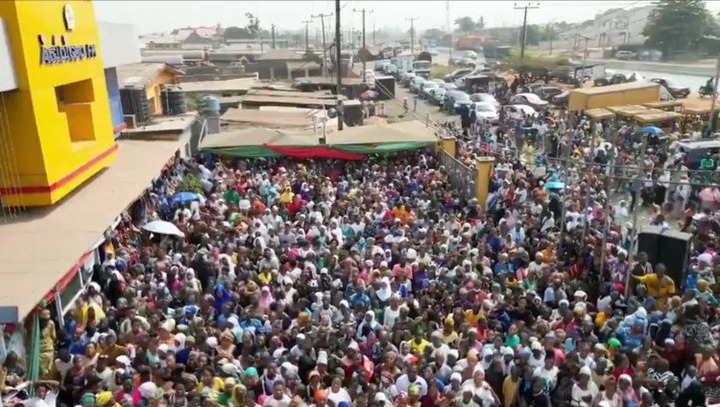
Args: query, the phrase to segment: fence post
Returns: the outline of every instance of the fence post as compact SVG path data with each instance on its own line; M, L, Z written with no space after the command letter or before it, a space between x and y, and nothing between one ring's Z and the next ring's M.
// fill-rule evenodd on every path
M451 157L455 158L457 153L456 148L456 141L454 137L441 137L439 140L439 146L440 150L446 153Z

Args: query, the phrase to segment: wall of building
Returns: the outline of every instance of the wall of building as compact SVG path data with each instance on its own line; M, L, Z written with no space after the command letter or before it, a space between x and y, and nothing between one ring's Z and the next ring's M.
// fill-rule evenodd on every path
M115 138L119 137L122 130L125 128L125 124L123 114L123 108L120 95L117 71L113 66L112 68L106 68L105 73L106 87L108 95L113 127L113 131Z
M117 147L114 141L111 116L97 24L92 2L76 0L62 1L18 1L0 1L0 15L5 21L19 88L5 95L4 100L0 100L0 110L7 111L9 119L6 124L10 130L2 134L5 143L12 143L17 161L17 178L21 189L16 189L14 185L0 184L0 191L5 205L44 206L54 204L114 160ZM72 9L74 25L66 24L63 17L68 6ZM54 39L56 47L51 47Z
M114 67L141 62L140 43L137 31L135 25L104 22L98 22L99 36L103 55L102 59L104 68Z
M171 85L176 83L176 75L173 74L167 71L163 71L158 75L145 87L150 108L151 114L156 115L162 114L162 106L161 93L164 86Z
M4 20L0 17L0 92L16 89L18 84L14 69L14 62L10 48L9 39L7 34Z

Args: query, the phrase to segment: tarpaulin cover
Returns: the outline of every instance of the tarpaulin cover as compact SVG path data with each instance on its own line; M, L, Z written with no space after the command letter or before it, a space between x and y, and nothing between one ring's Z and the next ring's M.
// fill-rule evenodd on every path
M222 156L245 158L260 158L281 157L281 154L263 146L243 146L241 147L213 148L205 149L202 151L208 152Z
M264 145L269 149L275 152L286 156L303 159L312 158L323 158L345 160L361 160L365 159L365 155L343 151L323 146L311 147L294 147L282 146Z
M351 153L368 154L374 154L387 153L410 150L418 149L435 144L428 142L398 142L396 143L368 144L342 145L336 145L332 148Z

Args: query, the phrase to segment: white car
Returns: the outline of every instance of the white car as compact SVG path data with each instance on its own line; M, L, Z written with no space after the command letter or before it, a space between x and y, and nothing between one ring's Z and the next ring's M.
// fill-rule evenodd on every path
M494 106L497 111L501 106L494 96L488 93L477 93L470 95L470 97L474 102L481 102L488 103Z
M510 104L526 105L531 107L535 110L541 110L547 108L549 104L547 101L543 100L537 95L533 93L521 93L514 96L510 99Z
M499 116L497 111L494 105L490 103L486 102L474 102L473 106L474 105L476 113L477 121L489 122L492 124L497 124L499 121Z
M535 109L530 106L526 105L516 104L518 105L506 105L501 108L506 112L508 117L516 120L520 120L527 116L531 116L537 113Z

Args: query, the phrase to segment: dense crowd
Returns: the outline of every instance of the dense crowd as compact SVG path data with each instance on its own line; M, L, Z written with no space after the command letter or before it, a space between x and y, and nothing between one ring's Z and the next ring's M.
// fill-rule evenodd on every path
M686 281L675 283L662 264L649 264L645 252L631 257L632 213L648 184L629 177L626 183L611 164L625 159L617 147L600 142L587 149L587 135L602 137L607 130L582 121L569 130L564 119L540 117L494 127L480 122L458 152L459 159L471 165L476 156L491 155L496 159L486 203L463 195L458 181L431 150L400 153L356 162L274 159L222 160L209 156L190 161L177 158L154 183L146 195L131 208L103 247L104 260L59 330L47 310L41 313L40 381L30 384L35 396L14 404L28 406L271 406L621 407L662 405L702 406L712 395L720 370L716 353L717 297L712 291L720 265L716 239L698 237ZM17 354L0 341L4 394L19 389L25 375ZM685 199L676 215L681 218L698 193L675 187L641 199L647 204L666 204L678 194ZM185 237L146 232L142 226L155 219L177 225ZM660 174L681 165L658 154L648 154L648 161ZM613 190L629 190L632 202L612 201ZM200 189L176 199L191 179ZM652 218L671 227L660 208ZM618 136L631 137L635 129L622 127ZM562 156L575 161L570 172Z

